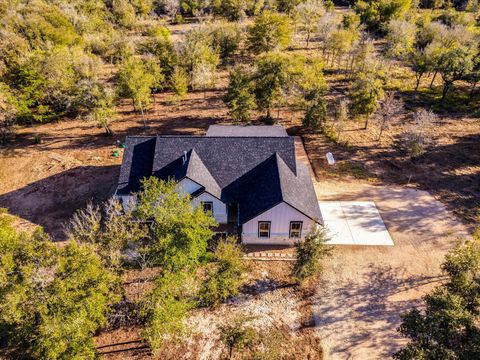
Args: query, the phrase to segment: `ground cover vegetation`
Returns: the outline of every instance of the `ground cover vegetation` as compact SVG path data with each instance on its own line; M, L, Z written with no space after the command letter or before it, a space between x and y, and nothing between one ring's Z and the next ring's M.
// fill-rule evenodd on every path
M126 307L130 319L145 326L141 335L153 352L161 351L166 343L181 342L191 330L186 321L192 309L203 307L216 307L227 300L240 294L248 268L242 257L244 252L237 238L215 239L213 229L216 223L211 214L203 211L202 207L192 208L189 196L176 191L176 182L163 182L153 177L143 182L143 189L137 195L138 205L125 210L115 198L100 205L89 204L86 208L78 210L65 228L69 241L61 247L51 241L41 228L22 232L15 230L13 217L3 210L0 216L0 246L2 253L0 260L0 298L1 302L0 337L7 345L4 354L10 358L95 358L97 354L93 340L95 333L114 319L119 311ZM325 233L312 233L298 251L302 252L292 271L296 279L301 281L318 275L324 251ZM155 269L155 275L150 287L143 289L144 281L139 279L137 298L133 302L126 299L120 277L131 268L142 270ZM239 347L237 343L228 346Z
M435 359L439 358L448 359L474 359L480 355L479 342L480 331L479 324L479 279L478 275L480 270L480 240L478 236L471 240L461 243L446 256L442 269L447 277L446 283L438 287L424 298L425 306L423 310L415 308L402 315L402 323L397 330L411 341L394 355L394 359Z
M161 93L172 106L180 106L191 93L199 92L205 99L211 89L218 90L233 122L285 123L304 137L313 164L324 140L350 158L363 149L370 154L374 151L394 169L395 180L421 173L419 166L427 164L427 177L422 184L433 188L440 173L459 195L454 205L468 221L477 221L479 212L478 173L478 119L472 125L462 117L478 118L480 102L479 1L384 0L354 1L351 9L336 9L331 1L305 0L242 1L164 0L65 1L61 0L8 0L0 3L0 143L15 147L15 131L49 123L81 119L113 136L120 106L127 105L141 121L143 131L149 127L149 115ZM190 334L187 319L194 309L205 307L215 308L241 293L247 268L241 258L242 250L232 238L212 245L214 221L209 215L191 208L188 199L173 191L174 185L150 179L144 183L137 209L126 210L113 200L79 209L66 227L67 245L53 245L43 231L20 232L9 215L0 214L1 267L0 272L1 340L8 343L6 356L32 358L92 358L96 355L93 337L98 329L110 324L121 306L133 307L132 316L142 327L141 336L155 353ZM477 245L468 243L447 257L444 269L449 278L446 284L425 298L426 309L407 313L399 331L412 341L395 356L399 358L477 358L478 316L474 296ZM266 349L263 358L275 358L275 344L282 335L266 337L251 326L255 319L243 315L223 328L222 339L232 358L251 346ZM318 259L329 253L322 234L312 234L296 248L298 259L290 271L295 282L305 284L322 270ZM130 269L153 270L153 281L138 280L137 301L128 300L120 279ZM439 135L450 117L460 126L475 128L464 140L469 147L439 141ZM362 164L340 161L336 172L360 178L372 178ZM452 199L451 187L444 186L446 203ZM400 165L391 161L395 154L400 160Z

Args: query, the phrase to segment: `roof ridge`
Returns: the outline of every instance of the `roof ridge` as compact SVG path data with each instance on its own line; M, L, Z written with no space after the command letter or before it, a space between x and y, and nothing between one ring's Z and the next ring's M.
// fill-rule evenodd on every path
M276 150L273 155L274 157L275 155L275 160L278 176L279 181L278 181L280 188L280 193L281 201L285 202L284 191L282 184L282 177L279 164L279 160L283 160Z
M191 164L192 164L196 161L198 161L206 171L211 179L213 180L216 186L220 189L221 189L220 185L219 185L217 180L213 175L211 171L204 162L201 157L197 152L194 147L190 150L190 156L188 160L188 163L185 176L189 177L189 176L193 175L188 171L192 170L191 168ZM207 184L202 184L200 185L204 186Z
M163 134L159 135L145 136L146 137L158 137L163 138L161 137L170 138L204 138L209 139L216 138L220 139L233 138L238 139L247 138L251 139L252 138L256 139L261 138L282 139L289 138L293 138L295 137L290 135L284 136L231 136L216 136L194 135L176 135ZM137 136L129 136L132 137L137 137ZM139 136L138 137L142 137L143 136Z
M227 139L225 138L234 139L246 139L244 138L253 139L290 139L295 137L290 135L284 136L216 136L194 135L178 135L160 134L155 135L126 135L126 138L195 138L218 139Z

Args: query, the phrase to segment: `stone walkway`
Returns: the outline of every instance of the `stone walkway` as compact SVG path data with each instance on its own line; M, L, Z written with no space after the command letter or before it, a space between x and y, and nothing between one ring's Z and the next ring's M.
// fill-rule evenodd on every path
M268 252L251 252L244 255L243 258L247 260L252 260L273 261L294 261L296 256L292 253L288 253Z
M242 257L247 260L254 260L277 261L291 261L295 260L295 252L294 247L290 246L280 245L245 245L245 255Z

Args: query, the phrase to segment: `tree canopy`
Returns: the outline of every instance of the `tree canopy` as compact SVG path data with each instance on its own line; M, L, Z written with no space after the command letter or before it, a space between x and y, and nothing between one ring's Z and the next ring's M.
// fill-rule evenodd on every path
M109 308L119 298L113 290L118 285L116 276L103 268L101 260L90 245L70 242L63 247L58 247L47 239L42 230L38 229L32 234L19 232L14 229L11 218L3 212L0 216L0 322L1 337L8 339L11 350L27 358L60 359L85 358L95 359L96 353L93 341L93 336L98 328L106 324Z
M442 269L448 277L447 282L436 289L424 298L425 304L425 311L415 308L402 315L402 323L398 330L401 334L410 339L409 343L393 356L401 360L413 359L477 359L480 355L480 329L479 325L480 303L480 242L478 238L459 245L446 256Z

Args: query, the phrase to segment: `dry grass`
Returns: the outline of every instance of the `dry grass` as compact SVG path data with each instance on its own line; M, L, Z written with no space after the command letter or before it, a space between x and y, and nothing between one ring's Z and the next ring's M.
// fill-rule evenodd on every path
M317 328L322 344L327 359L387 359L406 342L396 330L400 323L400 314L416 306L421 305L422 297L442 282L443 276L440 269L445 253L455 245L458 238L467 237L470 231L443 206L427 192L413 188L388 185L370 184L359 181L326 180L315 185L318 198L324 201L374 201L396 246L391 247L379 246L336 246L332 257L327 259L325 273L318 285L315 312L317 319Z
M414 162L396 146L399 137L409 124L411 111L415 106L431 104L433 95L425 92L416 103L411 101L412 95L408 92L413 76L407 69L394 67L391 87L401 90L408 107L378 142L379 120L373 119L367 131L361 129L362 123L352 120L340 137L341 144L333 143L320 134L303 134L301 127L302 113L281 109L278 121L293 135L303 135L309 160L319 184L322 200L331 199L352 199L373 198L377 203L397 246L390 250L378 248L341 248L330 262L328 271L318 290L316 314L320 316L318 333L311 327L313 314L311 294L300 292L289 286L278 286L288 282L286 262L256 262L250 280L253 287L239 298L216 309L199 309L193 313L190 321L196 331L187 344L172 345L156 358L194 359L219 358L225 355L225 349L219 339L218 326L238 312L257 314L265 326L272 326L286 336L285 350L290 358L321 358L319 338L323 339L326 355L335 358L380 358L396 349L402 341L395 332L399 312L415 303L432 286L428 279L439 275L439 265L445 252L453 243L452 234L447 235L446 231L463 229L445 209L426 193L411 189L403 190L386 184L405 184L409 181L431 192L450 208L470 221L474 220L480 201L480 124L478 119L462 113L444 113L432 131L436 146ZM0 207L6 207L26 222L42 225L55 240L63 240L62 224L70 218L74 211L90 200L103 201L114 192L122 157L111 156L127 135L180 134L204 134L210 124L231 122L222 99L227 81L227 69L219 72L216 87L205 94L193 92L176 104L170 103L170 94L157 94L152 108L147 114L148 129L144 129L138 113L132 112L130 102L124 101L118 107L119 118L112 125L115 135L107 138L94 124L78 119L21 128L15 141L7 147L0 149ZM106 359L143 359L152 356L140 339L141 327L133 326L102 332L96 340L102 353L109 353ZM342 72L328 71L326 77L331 89L327 97L330 104L344 97L347 87ZM339 162L338 168L327 168L324 154L331 150ZM173 27L174 40L180 38L188 25ZM293 53L314 54L317 50L294 46ZM135 293L137 284L126 286L129 297ZM109 67L104 70L107 81L115 71ZM41 136L41 144L34 143L34 136ZM365 179L377 185L366 184L358 179Z
M154 356L141 339L141 326L126 326L102 331L96 339L97 347L105 359L224 359L228 357L228 350L221 340L221 326L230 322L241 313L253 318L250 325L255 327L261 335L270 338L275 336L282 341L269 345L281 354L280 359L296 359L301 358L322 359L322 352L319 339L314 328L312 303L314 292L298 289L290 283L289 272L289 265L284 262L261 262L251 261L247 282L240 295L215 308L200 308L193 311L187 321L189 331L184 340L178 343L169 343ZM139 276L138 272L130 272L125 275L127 293L131 300L137 299L138 289L136 280ZM248 349L234 355L233 359L246 359L253 349ZM152 274L150 269L148 274L140 274L141 280L150 279ZM142 286L140 293L152 285L148 280Z

